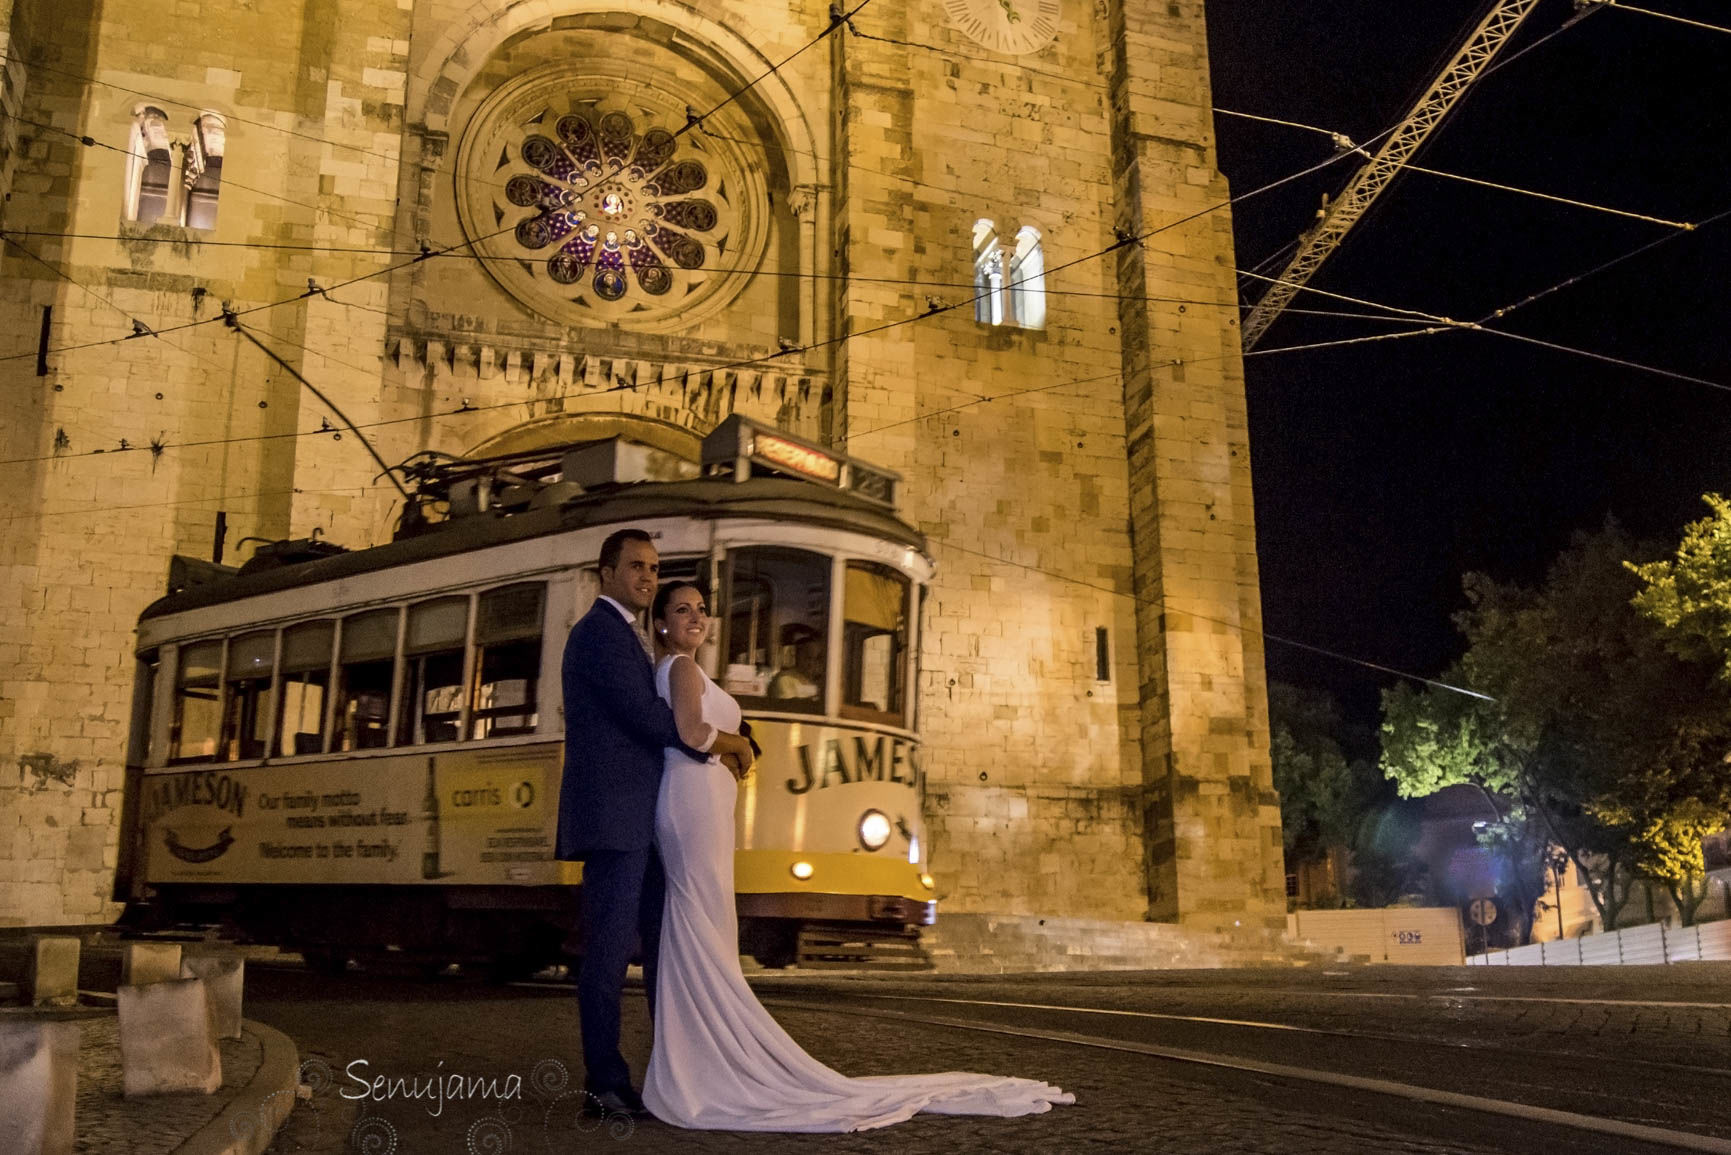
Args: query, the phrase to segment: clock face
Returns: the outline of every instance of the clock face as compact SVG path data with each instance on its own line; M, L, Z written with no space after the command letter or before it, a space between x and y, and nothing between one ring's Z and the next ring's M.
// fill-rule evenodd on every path
M988 49L1014 55L1028 54L1046 47L1056 36L1060 14L1060 0L945 0L945 8L951 24Z

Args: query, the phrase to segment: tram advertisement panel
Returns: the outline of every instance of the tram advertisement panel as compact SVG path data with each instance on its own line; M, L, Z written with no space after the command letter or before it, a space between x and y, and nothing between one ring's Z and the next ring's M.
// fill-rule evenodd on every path
M212 767L143 777L146 882L445 884L552 883L558 880L553 854L561 750L556 743L233 769Z

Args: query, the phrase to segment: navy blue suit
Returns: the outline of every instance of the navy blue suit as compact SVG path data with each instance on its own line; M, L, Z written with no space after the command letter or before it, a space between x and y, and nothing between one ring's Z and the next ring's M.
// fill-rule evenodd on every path
M613 605L600 598L571 631L563 656L562 677L566 732L556 858L583 861L582 910L584 949L578 992L587 1089L598 1092L630 1089L630 1071L619 1050L621 994L626 970L639 944L652 1016L665 881L653 844L655 808L667 746L678 746L703 758L680 741L672 710L655 692L653 669L635 631Z

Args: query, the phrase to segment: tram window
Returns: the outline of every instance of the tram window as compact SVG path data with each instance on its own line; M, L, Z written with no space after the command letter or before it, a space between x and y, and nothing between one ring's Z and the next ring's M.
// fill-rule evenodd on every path
M329 689L335 623L326 620L300 624L284 631L281 656L282 685L277 727L277 756L318 754L324 751L323 727Z
M332 748L339 751L380 748L388 745L390 710L400 611L393 608L360 614L343 620L339 659L336 720L337 730Z
M477 613L474 698L471 704L471 736L476 739L533 733L538 721L538 684L541 661L543 616L546 586L542 583L524 583L480 594Z
M910 582L895 570L875 563L852 561L847 564L843 604L843 715L864 719L905 725L905 686Z
M460 737L459 724L464 684L464 655L469 601L468 597L452 597L410 606L405 647L407 687L402 708L398 740L401 745L455 741Z
M173 762L210 761L216 757L221 717L221 683L222 641L208 641L180 647L170 739L169 761Z
M155 695L161 667L160 652L154 649L138 655L135 667L134 689L126 759L129 767L143 766L151 755L151 727L155 711Z
M274 629L234 637L230 642L227 667L224 719L220 749L223 761L251 760L264 757L267 752L266 706L273 682L273 662L276 637Z
M762 699L774 710L822 713L826 666L831 559L806 551L769 547L739 549L729 555L724 676L725 688L738 696Z

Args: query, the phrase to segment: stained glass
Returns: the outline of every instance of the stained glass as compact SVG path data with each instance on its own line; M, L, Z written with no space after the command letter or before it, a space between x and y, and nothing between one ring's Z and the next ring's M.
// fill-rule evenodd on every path
M640 130L630 114L616 110L603 113L578 109L556 118L551 136L534 129L549 119L538 115L516 150L517 163L532 171L511 173L503 186L503 201L519 209L536 210L516 223L513 236L522 249L539 253L553 247L543 263L546 275L556 286L583 286L604 302L619 301L634 289L652 298L668 295L677 281L701 274L708 263L712 244L718 254L727 241L727 199L724 183L700 199L689 195L710 185L711 175L704 161L680 154L681 138L661 126ZM513 163L508 149L503 164Z

